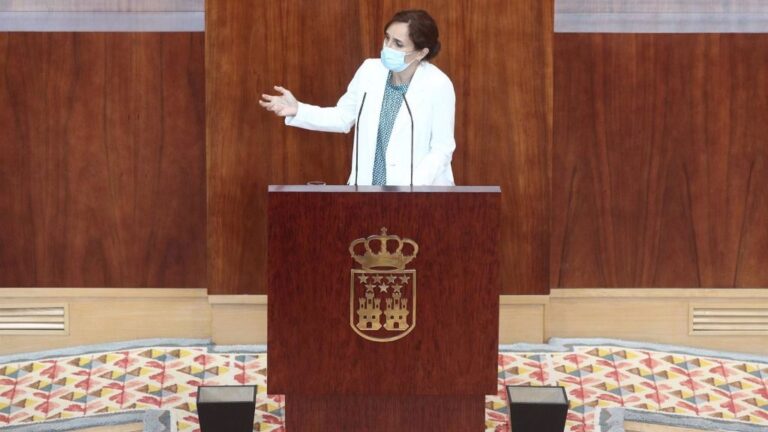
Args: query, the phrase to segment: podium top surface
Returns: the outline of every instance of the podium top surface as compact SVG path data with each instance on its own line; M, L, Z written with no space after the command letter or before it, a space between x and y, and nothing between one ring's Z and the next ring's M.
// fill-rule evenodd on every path
M501 193L500 186L369 186L333 185L270 185L268 191L271 192L300 192L305 193L309 192L316 193Z

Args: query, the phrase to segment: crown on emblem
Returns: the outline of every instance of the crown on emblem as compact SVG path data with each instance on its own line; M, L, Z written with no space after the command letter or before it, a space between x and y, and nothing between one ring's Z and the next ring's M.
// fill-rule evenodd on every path
M363 269L393 269L404 270L406 265L416 257L419 249L417 243L410 239L387 234L387 228L383 227L380 234L354 240L350 245L349 250L353 259L359 263ZM411 245L413 250L409 255L403 254L403 249L406 244ZM365 247L365 252L361 255L356 253L355 248L361 244Z

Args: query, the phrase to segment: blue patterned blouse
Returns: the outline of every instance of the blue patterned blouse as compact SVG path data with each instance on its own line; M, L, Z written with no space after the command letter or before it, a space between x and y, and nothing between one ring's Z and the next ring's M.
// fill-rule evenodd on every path
M403 102L403 97L407 91L409 84L396 85L392 84L392 72L389 72L385 86L385 90L380 115L375 156L372 183L374 185L385 185L387 177L386 168L386 153L395 120Z

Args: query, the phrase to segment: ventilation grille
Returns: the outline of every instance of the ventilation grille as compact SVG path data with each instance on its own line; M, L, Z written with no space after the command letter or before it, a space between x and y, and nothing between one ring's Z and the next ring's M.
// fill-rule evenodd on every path
M39 304L31 305L11 304L13 305L0 305L0 334L20 334L25 335L38 334L42 335L59 334L67 334L67 330L68 308L66 304L58 304L54 305L48 304L43 305Z
M690 335L761 335L768 334L768 306L742 305L708 305L690 305Z

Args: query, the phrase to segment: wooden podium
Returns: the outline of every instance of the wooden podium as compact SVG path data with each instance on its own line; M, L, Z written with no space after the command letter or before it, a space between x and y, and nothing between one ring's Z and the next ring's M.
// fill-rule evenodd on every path
M286 432L340 431L357 432L453 431L464 432L484 430L485 395L497 393L498 320L500 287L498 268L500 189L496 187L269 186L268 205L268 393L286 395Z

